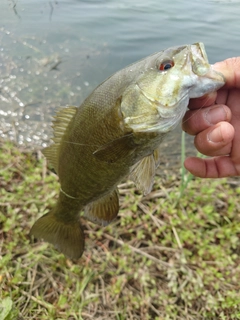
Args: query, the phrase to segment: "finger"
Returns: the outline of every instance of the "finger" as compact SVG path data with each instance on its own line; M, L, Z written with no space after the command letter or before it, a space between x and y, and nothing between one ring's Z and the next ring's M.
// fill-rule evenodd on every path
M207 107L215 103L217 95L217 92L212 92L199 98L190 99L188 107L190 109L197 109Z
M223 156L221 157L216 157L207 159L203 159L194 157L187 158L184 163L186 169L192 173L194 175L198 177L205 178L218 178L230 176L235 176L240 175L240 171L238 171L233 162L231 158L227 156Z
M191 110L187 111L182 121L182 129L188 133L188 134L195 135L211 126L215 125L219 122L224 121L230 122L231 118L231 111L227 106L223 105L214 105L214 106L206 108L204 108L196 110Z
M217 156L230 154L232 146L232 142L234 138L235 131L233 126L227 122L220 122L214 126L207 129L201 132L195 137L194 142L197 149L203 154L209 156Z
M215 102L214 104L225 104L226 106L227 102L229 93L229 89L222 89L222 88L218 90Z
M215 70L222 73L224 75L226 82L223 88L240 88L240 57L233 57L220 62L215 63L212 67Z

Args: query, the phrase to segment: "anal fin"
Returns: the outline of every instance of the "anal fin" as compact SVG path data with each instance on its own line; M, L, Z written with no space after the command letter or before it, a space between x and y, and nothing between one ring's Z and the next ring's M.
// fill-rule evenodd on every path
M97 200L90 203L85 207L84 212L84 217L97 224L104 226L108 225L109 223L115 219L118 213L119 209L119 204L118 189L116 188L111 192Z

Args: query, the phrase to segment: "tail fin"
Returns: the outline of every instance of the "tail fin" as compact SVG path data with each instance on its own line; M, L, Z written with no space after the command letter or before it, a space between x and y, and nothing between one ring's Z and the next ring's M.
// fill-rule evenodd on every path
M43 216L35 222L29 234L37 238L41 239L41 238L52 244L61 252L65 255L72 259L76 259L80 258L83 252L84 248L84 234L81 228L80 222L76 221L71 221L70 224L57 219L52 210L47 214Z

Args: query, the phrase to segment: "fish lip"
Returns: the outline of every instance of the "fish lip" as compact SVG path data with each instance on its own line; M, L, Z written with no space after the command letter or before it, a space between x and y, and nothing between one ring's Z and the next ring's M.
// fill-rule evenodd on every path
M209 63L207 55L204 44L201 42L195 42L197 43L193 43L192 45L189 45L190 48L194 45L197 47L202 57L206 63ZM191 49L190 50L191 52Z
M205 76L208 72L209 63L207 55L204 44L201 42L197 42L192 44L186 45L186 51L182 65L182 69L186 69L187 65L191 65L192 67L192 72L198 76ZM202 64L202 61L204 61L204 64Z

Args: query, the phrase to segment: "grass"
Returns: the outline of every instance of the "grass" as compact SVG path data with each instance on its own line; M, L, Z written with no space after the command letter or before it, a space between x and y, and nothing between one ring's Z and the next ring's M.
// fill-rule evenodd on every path
M7 142L1 142L0 165L0 320L18 319L79 320L97 319L132 320L144 319L161 320L240 319L240 201L240 179L205 180L184 176L187 185L181 186L181 174L177 171L166 170L163 163L155 180L153 191L145 198L136 190L131 182L127 181L120 186L120 195L121 209L117 221L105 228L101 228L87 221L83 221L86 237L86 248L83 256L76 264L67 259L50 245L44 242L31 242L29 231L34 221L49 210L56 199L59 187L56 176L46 169L46 161L37 154L28 153Z

